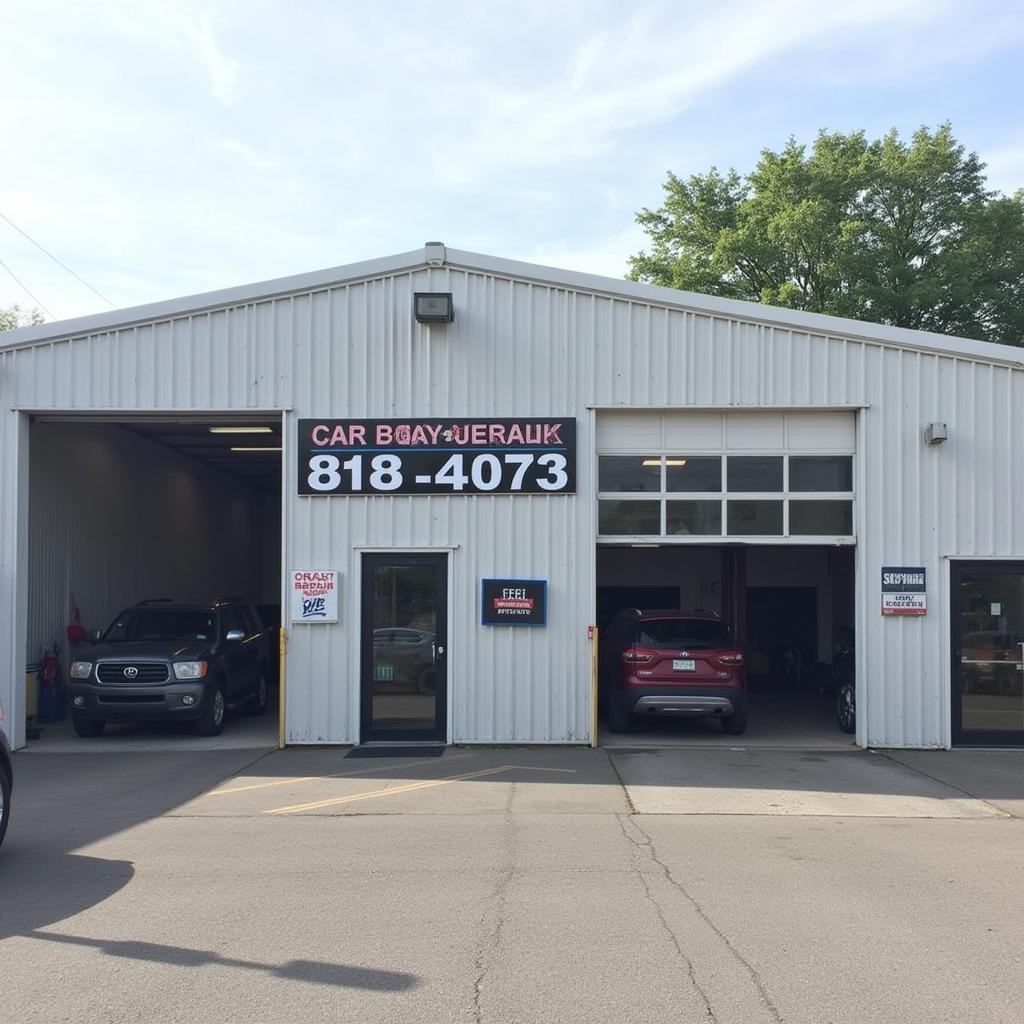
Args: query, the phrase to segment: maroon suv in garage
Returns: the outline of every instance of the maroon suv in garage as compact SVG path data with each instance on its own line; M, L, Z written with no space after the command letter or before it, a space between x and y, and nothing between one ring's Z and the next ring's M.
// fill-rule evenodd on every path
M600 697L607 723L612 732L623 732L629 729L630 715L666 715L709 716L720 718L724 733L738 736L746 730L748 713L747 690L742 654L719 617L707 611L641 611L633 609L619 613L610 623L601 642L599 672Z

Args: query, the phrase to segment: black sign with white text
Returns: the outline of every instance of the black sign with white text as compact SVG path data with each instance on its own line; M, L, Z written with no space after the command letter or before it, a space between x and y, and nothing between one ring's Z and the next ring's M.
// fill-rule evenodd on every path
M922 616L927 613L926 567L902 567L884 566L881 573L882 615Z
M399 419L299 420L298 493L303 495L466 494L575 493L576 451L576 422L574 418L448 419Z
M482 584L482 625L546 625L546 606L547 580L483 579Z

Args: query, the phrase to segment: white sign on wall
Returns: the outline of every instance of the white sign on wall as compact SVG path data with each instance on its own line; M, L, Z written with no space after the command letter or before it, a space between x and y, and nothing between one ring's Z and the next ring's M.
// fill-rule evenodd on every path
M927 613L926 567L891 567L887 566L882 568L881 586L882 596L882 615L922 616Z
M291 609L291 623L336 623L338 619L338 607L339 573L335 570L293 570L290 575Z

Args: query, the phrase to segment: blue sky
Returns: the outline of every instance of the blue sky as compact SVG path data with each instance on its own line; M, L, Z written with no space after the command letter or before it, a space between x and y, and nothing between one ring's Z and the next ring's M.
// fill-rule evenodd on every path
M4 1L1 27L0 108L7 146L0 164L0 210L120 307L352 262L419 247L426 241L618 277L644 240L633 221L639 207L658 205L667 169L684 176L716 166L750 170L763 146L779 148L790 135L810 142L818 129L910 132L949 119L957 138L989 164L989 183L1004 192L1024 187L1023 61L1024 9L1020 1L893 0L675 3L541 2L358 3L251 0ZM107 305L0 220L0 258L57 318L102 311ZM0 267L0 305L34 303Z

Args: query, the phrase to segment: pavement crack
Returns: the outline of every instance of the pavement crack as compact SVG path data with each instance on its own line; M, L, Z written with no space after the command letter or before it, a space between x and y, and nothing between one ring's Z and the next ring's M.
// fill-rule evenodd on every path
M474 960L473 1017L475 1024L482 1024L484 1018L482 1000L486 975L500 948L506 920L508 889L516 871L516 837L514 821L511 814L506 812L507 837L506 842L506 862L501 868L493 890L486 898L486 903L490 909L483 914L480 924L486 926L490 917L490 923L485 936L478 946Z
M695 966L692 959L686 954L678 937L668 921L662 906L655 897L644 873L637 867L633 868L643 887L647 901L651 904L662 927L674 948L678 957L685 967L691 985L698 994L704 1004L707 1017L713 1024L717 1024L718 1018L712 1006L709 996L697 978ZM641 843L629 833L626 827L626 815L615 815L625 839L638 851L646 849L650 857L664 869L653 852L653 846L649 836L638 828L647 841Z
M643 850L658 867L667 883L677 890L699 917L721 941L729 953L751 978L762 1004L771 1016L772 1020L782 1024L783 1018L770 996L759 972L733 944L726 934L718 927L701 904L675 876L670 868L659 856L652 838L633 817L629 823L643 838L640 842L628 833L623 816L617 816L624 835L639 850ZM685 957L692 977L693 973L692 961ZM707 1003L707 995L698 986L698 990ZM714 1020L713 1010L708 1002L708 1012ZM662 920L667 930L671 931L662 914Z

